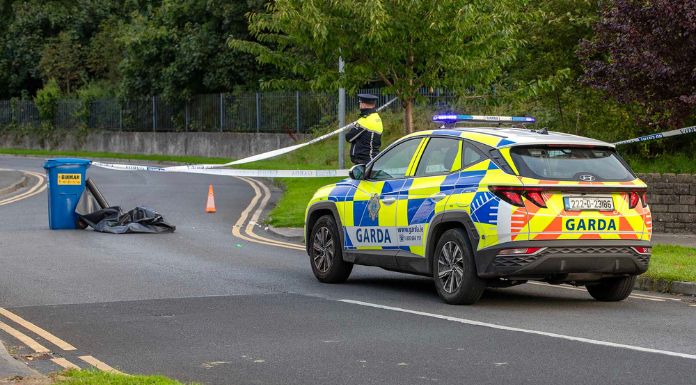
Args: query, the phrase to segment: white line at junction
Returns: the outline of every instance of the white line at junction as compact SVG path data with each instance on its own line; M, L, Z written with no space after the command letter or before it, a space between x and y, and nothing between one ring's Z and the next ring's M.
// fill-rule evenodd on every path
M490 328L495 329L537 335L573 341L608 347L620 348L630 350L664 355L689 359L696 360L696 355L671 351L647 348L638 346L617 343L580 337L566 335L535 330L519 328L478 321L455 317L413 310L365 302L346 299L340 299L339 302L405 313L433 318L457 323Z

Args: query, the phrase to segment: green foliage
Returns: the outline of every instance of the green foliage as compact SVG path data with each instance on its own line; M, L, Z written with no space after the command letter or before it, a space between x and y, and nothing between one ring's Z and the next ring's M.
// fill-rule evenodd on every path
M122 374L117 374L94 370L69 370L61 375L55 383L57 385L183 385L181 382L161 376L128 375Z
M123 57L125 49L120 39L122 31L124 20L114 16L112 16L102 22L99 27L99 30L94 34L89 42L85 56L85 65L90 74L92 79L98 79L98 81L105 82L113 86L119 84L122 78L121 72L119 67Z
M654 155L630 153L627 155L622 155L624 159L628 162L634 172L641 173L683 173L696 174L696 153L692 152L678 153L659 153Z
M93 76L82 67L85 47L89 47L89 41L99 28L101 22L112 15L119 15L123 17L129 12L128 6L135 6L134 2L114 0L91 0L61 1L28 0L13 2L3 10L3 21L0 25L0 29L4 28L0 37L0 99L17 95L26 89L31 95L43 86L43 80L48 76L57 78L62 85L68 85L60 71L66 68L70 70L65 76L71 79L71 90L77 72L88 77Z
M658 245L653 246L653 253L650 261L649 268L645 275L650 278L671 281L677 281L696 282L696 249L694 248L671 245Z
M56 108L57 103L61 96L60 87L59 89L58 82L54 79L50 79L43 88L38 91L34 100L35 103L39 111L39 115L42 122L51 124L55 116Z
M508 0L491 1L485 0L441 0L419 1L402 0L392 1L377 0L341 2L327 0L310 2L298 0L279 0L268 4L267 12L251 14L249 28L258 43L234 38L229 41L231 47L242 52L254 54L261 63L273 65L279 69L280 77L263 83L268 87L286 87L306 82L312 89L335 89L342 85L354 89L366 83L377 81L385 85L400 97L405 107L405 124L408 131L413 130L412 113L413 103L421 87L445 87L460 91L469 88L485 88L502 73L502 66L512 62L516 49L525 43L518 35L524 2ZM346 60L345 75L340 78L336 68L339 56Z
M185 99L194 94L227 91L239 85L255 87L258 79L266 74L266 70L257 65L252 56L232 51L226 48L226 38L230 35L242 37L247 35L245 12L262 7L263 0L236 2L220 0L77 0L73 1L53 0L0 1L2 16L0 23L0 100L18 95L24 90L33 95L47 78L55 78L65 93L70 94L82 85L94 81L105 81L129 96L162 94L170 99Z
M57 80L61 87L68 95L83 82L86 77L84 66L83 48L74 32L70 31L68 32L60 32L56 38L44 46L39 64L39 69L45 78Z
M283 196L268 215L266 222L276 227L303 227L304 223L304 216L307 205L315 192L321 187L333 183L335 183L344 178L313 178L309 179L289 178L284 178L277 181L284 190Z
M696 3L692 0L653 0L649 1L615 0L605 6L599 20L594 27L594 36L582 42L578 53L582 58L584 70L583 82L606 93L622 103L638 103L643 107L642 121L664 127L669 125L680 126L696 112L696 84L694 76L696 65L696 22L694 16L696 12Z
M262 1L232 2L220 0L164 0L159 6L140 10L125 27L119 41L125 46L125 56L121 66L123 78L122 90L125 95L149 95L160 94L169 100L186 100L197 94L232 90L237 85L248 85L254 87L256 81L263 73L263 68L259 69L252 56L227 49L226 40L229 35L246 37L245 13L261 6Z
M352 91L363 86L384 86L401 97L406 114L390 129L395 133L430 126L416 102L419 88L448 89L457 93L460 99L445 108L464 112L488 114L529 114L537 117L541 127L614 141L666 129L653 124L668 121L694 123L693 110L646 108L646 99L676 100L693 106L693 81L663 81L649 74L663 73L671 79L692 79L689 33L664 34L661 30L679 31L694 26L686 11L694 3L686 0L649 2L588 0L439 0L360 0L354 1L252 0L232 2L221 0L0 0L0 100L21 96L27 99L43 88L47 79L54 78L65 97L79 97L85 104L105 94L131 98L157 94L178 105L198 94L265 88L292 90L308 89L334 91L341 85ZM624 77L618 82L611 76L601 76L603 84L614 91L610 95L601 89L592 89L580 82L587 74L578 56L581 41L598 43L596 53L611 52L621 63L592 55L595 69L614 68ZM660 154L676 150L686 153L696 152L696 137L683 137L677 142L660 141L626 147L625 152L651 159ZM319 99L302 102L302 115L317 111L328 116L335 104ZM657 52L670 62L631 60L643 52ZM620 44L606 45L622 34L627 31L631 46ZM336 68L339 56L346 60L345 74L340 77ZM643 37L661 44L641 44ZM650 28L652 18L661 28ZM86 119L86 107L79 116ZM617 28L625 24L636 28Z

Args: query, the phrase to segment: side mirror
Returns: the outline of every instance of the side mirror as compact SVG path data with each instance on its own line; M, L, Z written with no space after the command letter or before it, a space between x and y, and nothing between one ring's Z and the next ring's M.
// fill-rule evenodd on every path
M354 180L361 180L364 178L365 174L365 170L366 168L364 164L360 164L352 167L349 171L349 177Z

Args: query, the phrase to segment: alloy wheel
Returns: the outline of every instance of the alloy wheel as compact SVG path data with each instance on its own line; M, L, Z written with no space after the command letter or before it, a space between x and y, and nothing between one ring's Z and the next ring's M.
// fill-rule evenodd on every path
M313 245L314 254L313 263L318 271L324 273L330 269L334 256L334 242L331 233L327 227L320 227L314 236Z
M442 287L446 292L451 294L457 291L463 280L464 268L464 258L462 250L456 242L450 241L445 243L440 251L438 259L438 278L441 281Z

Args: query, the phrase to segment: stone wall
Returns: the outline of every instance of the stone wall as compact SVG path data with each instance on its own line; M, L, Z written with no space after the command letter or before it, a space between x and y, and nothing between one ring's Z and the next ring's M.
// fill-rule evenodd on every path
M686 174L662 174L651 173L647 174L639 174L640 178L648 184L648 201L650 205L653 222L653 231L657 233L683 233L696 234L696 175Z
M66 137L53 145L42 145L39 141L28 138L16 139L9 135L0 136L0 147L7 148L46 149L62 151L69 151L74 150L138 154L153 154L214 157L233 159L237 159L295 144L308 140L310 135L294 134L294 139L287 134L253 133L212 133L208 132L192 133L110 132L90 133L82 143L78 142L74 137Z

